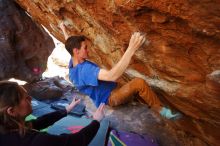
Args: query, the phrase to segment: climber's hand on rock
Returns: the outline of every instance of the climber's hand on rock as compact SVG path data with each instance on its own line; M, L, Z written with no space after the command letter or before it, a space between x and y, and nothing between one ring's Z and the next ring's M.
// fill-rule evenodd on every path
M131 36L131 37L128 48L128 50L134 51L134 52L142 46L145 41L146 40L145 35L144 33L136 32Z
M63 21L60 21L59 26L62 30L65 29L65 25Z

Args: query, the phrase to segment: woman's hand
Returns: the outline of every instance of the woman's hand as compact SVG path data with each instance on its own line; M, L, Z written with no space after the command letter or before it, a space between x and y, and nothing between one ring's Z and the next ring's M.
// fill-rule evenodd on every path
M76 99L74 96L73 99L71 103L67 106L66 105L66 110L68 114L76 105L80 103L81 99Z
M105 104L103 103L102 102L96 111L93 115L93 119L96 120L100 122L104 117L104 110Z

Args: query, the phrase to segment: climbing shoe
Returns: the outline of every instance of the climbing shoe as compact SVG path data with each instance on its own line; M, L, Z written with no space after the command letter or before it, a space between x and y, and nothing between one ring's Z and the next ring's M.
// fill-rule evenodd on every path
M160 112L160 115L166 118L167 119L171 120L175 120L180 119L182 115L180 113L172 114L171 110L169 108L163 107Z

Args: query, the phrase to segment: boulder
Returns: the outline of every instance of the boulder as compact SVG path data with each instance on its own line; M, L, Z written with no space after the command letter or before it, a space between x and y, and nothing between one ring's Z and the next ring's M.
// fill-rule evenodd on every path
M31 82L35 80L39 80L41 78L41 74L45 71L47 63L47 59L49 55L52 51L54 47L54 44L52 38L46 32L41 25L34 22L28 13L27 13L17 4L12 0L0 0L0 10L1 8L0 17L1 17L0 24L0 52L1 50L0 57L0 80L4 79L15 78L26 81Z

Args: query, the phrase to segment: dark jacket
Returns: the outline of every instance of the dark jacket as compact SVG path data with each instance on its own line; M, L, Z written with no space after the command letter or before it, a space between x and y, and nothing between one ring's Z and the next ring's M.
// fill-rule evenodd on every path
M74 134L72 134L52 135L44 132L40 132L36 130L45 128L51 125L60 119L66 116L67 115L66 111L57 111L45 115L34 120L30 121L33 125L33 129L37 129L35 130L28 130L24 136L22 136L16 131L10 132L6 134L0 134L0 146L87 146L94 137L96 134L99 128L100 124L98 121L94 120L87 126L80 131Z

